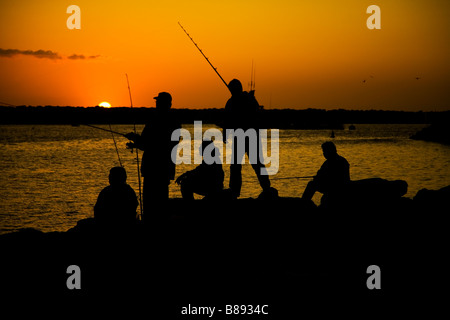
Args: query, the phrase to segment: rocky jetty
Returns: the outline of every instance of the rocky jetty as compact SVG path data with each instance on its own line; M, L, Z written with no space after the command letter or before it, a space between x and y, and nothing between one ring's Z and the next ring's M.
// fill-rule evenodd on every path
M436 142L444 144L450 145L450 126L446 123L435 123L437 124L432 124L411 136L411 139L427 141L432 142Z
M168 219L146 221L127 226L99 226L94 219L85 219L66 232L43 233L32 229L24 229L17 232L0 236L2 251L2 288L9 297L46 297L51 294L52 299L91 299L98 297L129 300L138 308L166 313L165 319L177 318L181 307L190 303L218 303L269 304L272 314L277 320L283 314L298 314L298 306L313 299L379 303L384 294L391 298L401 294L415 295L424 283L410 282L414 272L425 273L431 282L439 270L445 234L442 230L445 212L450 208L447 199L450 186L439 191L420 191L414 199L403 198L401 191L395 196L384 198L379 194L352 202L351 209L322 206L297 198L247 199L224 201L200 201L186 202L180 199L170 200L166 208L159 208L155 215L162 214ZM382 293L374 293L366 288L367 268L371 265L378 265L384 273ZM81 290L69 290L66 285L69 275L66 269L72 265L80 266L81 274ZM430 202L444 204L446 211L424 210L427 206L434 208ZM403 183L396 183L392 190L401 190ZM360 188L363 181L354 185Z

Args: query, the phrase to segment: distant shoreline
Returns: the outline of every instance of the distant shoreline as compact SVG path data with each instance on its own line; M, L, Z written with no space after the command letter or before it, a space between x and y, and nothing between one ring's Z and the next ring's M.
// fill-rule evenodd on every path
M316 109L262 109L258 115L259 127L286 129L343 129L343 124L426 124L448 122L450 118L450 111L439 111L425 112L370 110L354 110L336 109L332 110ZM155 108L132 108L126 107L108 108L98 107L24 106L10 107L0 106L0 124L67 124L71 125L86 124L144 124L155 113ZM182 123L193 123L193 121L202 121L206 124L215 124L220 126L224 113L224 109L209 108L211 109L172 109L173 118Z

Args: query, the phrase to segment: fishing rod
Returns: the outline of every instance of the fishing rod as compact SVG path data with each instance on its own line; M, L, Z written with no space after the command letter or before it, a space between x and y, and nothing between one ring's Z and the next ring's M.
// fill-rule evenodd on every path
M87 124L80 124L86 126L111 133L115 148L118 158L120 166L123 167L118 149L115 138L114 137L113 133L123 136L125 136L126 135L116 131L114 131L112 130L111 125L109 122L109 129L110 130L99 127Z
M125 134L115 131L106 129L92 125L86 124L82 124L80 125L86 126L100 130L116 134L120 135L125 137ZM111 125L110 128L111 130Z
M2 102L0 100L0 104L4 105L9 106L15 107L16 106L8 103Z
M229 89L227 84L225 80L222 77L217 70L218 69L214 67L210 61L205 55L202 50L201 50L197 44L185 29L181 24L179 21L178 23L182 29L189 38L200 52L206 60L216 73L227 88L228 89Z
M118 158L120 166L123 168L123 167L120 156L119 152L114 135L112 131L111 125L109 122L109 126L111 133L111 134L114 144L115 148Z
M314 176L303 176L299 177L290 177L276 178L270 179L273 180L278 180L293 179L310 179L316 177Z
M256 66L254 69L254 62L252 58L252 63L251 76L251 80L249 84L249 92L253 91L253 92L255 91L256 81Z
M140 217L142 221L143 213L143 206L142 197L141 178L140 169L138 148L135 148L136 152L137 169L138 177L139 195L140 213ZM129 94L131 109L133 109L132 97L131 92L128 76L129 75L125 74L126 76ZM137 134L136 129L136 123L135 120L133 124L134 126L134 133Z

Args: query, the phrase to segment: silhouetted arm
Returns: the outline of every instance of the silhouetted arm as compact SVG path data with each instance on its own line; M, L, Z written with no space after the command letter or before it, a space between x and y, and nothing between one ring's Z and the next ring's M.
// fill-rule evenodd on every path
M223 123L222 127L223 133L223 142L226 143L228 138L227 131L227 129L231 129L232 125L231 127L232 111L231 112L232 107L232 102L231 97L227 102L224 109L225 110L223 119L222 123Z
M137 148L141 150L145 151L145 141L146 137L145 133L146 129L147 126L146 126L143 131L141 135L137 134L133 132L126 134L125 137L134 142L131 142L127 143L127 147L133 149L133 148Z

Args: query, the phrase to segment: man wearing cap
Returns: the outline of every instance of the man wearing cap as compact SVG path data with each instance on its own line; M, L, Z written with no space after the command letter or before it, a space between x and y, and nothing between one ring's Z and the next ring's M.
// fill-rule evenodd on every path
M172 141L171 136L173 131L180 128L180 124L171 119L170 110L172 103L172 98L170 94L166 92L160 92L157 97L153 97L156 101L156 109L144 128L141 135L132 132L125 136L134 142L127 143L127 148L138 148L144 151L141 164L141 173L144 178L143 195L144 219L148 219L151 215L159 213L160 218L163 209L157 206L169 198L169 188L170 180L173 180L175 175L175 163L172 162L171 155L171 151L178 143L178 141Z

